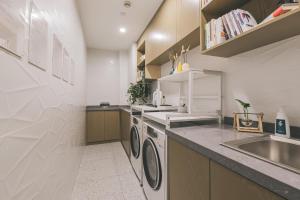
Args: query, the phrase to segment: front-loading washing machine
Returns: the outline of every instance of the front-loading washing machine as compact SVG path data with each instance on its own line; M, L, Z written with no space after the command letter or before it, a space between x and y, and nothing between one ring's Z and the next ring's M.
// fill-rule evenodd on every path
M164 127L159 127L154 125L149 122L145 122L143 126L143 145L142 149L143 159L143 186L144 192L148 200L166 200L166 183L167 179L166 166L166 154L165 150L166 144L166 137Z
M130 161L136 175L139 180L140 184L142 184L142 129L143 129L141 116L132 116L131 122L130 139L131 150Z

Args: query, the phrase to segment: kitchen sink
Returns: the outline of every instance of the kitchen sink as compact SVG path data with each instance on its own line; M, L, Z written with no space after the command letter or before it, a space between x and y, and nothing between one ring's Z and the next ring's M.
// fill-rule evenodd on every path
M278 166L300 174L300 141L298 140L282 138L277 136L271 135L266 135L262 136L256 137L226 142L222 144L222 145L233 149L257 158L271 163Z

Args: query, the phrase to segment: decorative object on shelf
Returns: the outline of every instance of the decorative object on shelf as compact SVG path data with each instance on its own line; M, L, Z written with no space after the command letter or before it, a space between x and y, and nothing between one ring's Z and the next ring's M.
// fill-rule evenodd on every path
M248 117L250 115L255 116L257 117L257 121L252 121L251 119L251 126L248 125L250 124L246 124L248 126L245 126L245 122L246 121L240 120L241 116L244 116L245 113L233 113L234 117L233 128L238 130L240 132L244 132L259 133L263 133L263 119L264 113L247 113Z
M248 108L252 107L251 106L250 103L248 103L238 99L234 99L242 106L244 112L242 113L234 113L234 122L233 126L239 131L244 132L248 132L263 133L263 126L262 122L264 114L262 113L249 113ZM250 119L249 116L250 115L257 116L257 122ZM241 116L243 116L243 117L241 120Z
M147 100L145 100L149 97L150 91L150 85L143 82L141 83L137 83L135 84L131 83L129 88L127 92L129 95L128 101L130 104L134 104L138 102L139 104L143 104L147 103Z
M175 68L176 58L173 51L169 52L169 59L172 65L172 66L171 70L169 74L171 75L175 72Z
M189 70L190 68L190 66L187 60L188 56L188 53L190 49L190 45L186 48L188 49L184 49L184 46L182 46L182 53L183 61L182 70L185 71Z

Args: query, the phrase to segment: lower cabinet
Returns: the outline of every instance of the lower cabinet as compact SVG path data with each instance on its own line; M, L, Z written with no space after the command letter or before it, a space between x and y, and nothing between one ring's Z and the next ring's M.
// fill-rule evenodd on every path
M87 142L90 143L97 142L101 142L115 140L119 140L120 138L120 122L119 111L91 111L87 112L87 122L86 126L87 130Z
M211 160L211 200L285 200L282 198L264 188L245 178L231 171L216 163Z
M120 118L121 122L121 142L123 146L128 157L130 156L131 149L130 144L130 125L131 121L130 117L130 113L123 110L121 110Z
M168 180L169 186L168 199L171 200L209 200L209 159L178 143L172 139L168 139Z
M213 161L170 138L168 138L168 194L168 200L247 200L283 200L285 199L277 195L255 183L245 178Z

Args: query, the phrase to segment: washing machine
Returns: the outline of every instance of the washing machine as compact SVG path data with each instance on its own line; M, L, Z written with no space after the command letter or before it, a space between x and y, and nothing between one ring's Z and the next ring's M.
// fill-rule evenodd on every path
M142 132L143 134L142 129L143 129L142 120L141 116L135 116L133 115L131 119L130 141L131 149L130 161L136 175L139 180L140 184L142 184Z
M166 166L166 142L165 127L161 127L154 125L149 122L145 122L143 125L143 145L142 149L143 161L143 189L146 196L148 200L166 200L166 183L167 179Z

